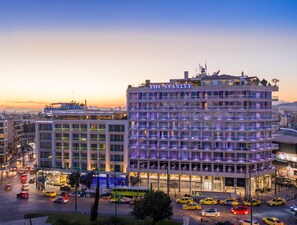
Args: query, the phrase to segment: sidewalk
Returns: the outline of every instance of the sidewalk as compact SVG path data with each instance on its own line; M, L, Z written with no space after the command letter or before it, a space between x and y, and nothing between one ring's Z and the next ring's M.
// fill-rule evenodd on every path
M27 219L17 220L4 222L0 222L0 225L32 225L30 224L35 225L51 225L50 223L46 223L46 221L48 218L46 215L45 217L41 217L31 218L31 222L31 224L29 219Z

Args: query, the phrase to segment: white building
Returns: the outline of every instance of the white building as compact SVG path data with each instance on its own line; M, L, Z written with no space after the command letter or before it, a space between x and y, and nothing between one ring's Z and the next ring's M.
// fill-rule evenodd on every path
M256 188L271 187L271 174L275 172L271 165L274 158L272 150L276 149L277 145L272 144L272 125L274 121L271 108L273 99L272 92L278 90L278 86L272 86L266 82L261 83L257 77L222 75L216 73L210 76L206 74L204 67L199 75L189 79L187 71L183 79L173 79L166 83L159 82L151 83L148 79L144 84L137 87L128 86L127 93L127 106L129 126L129 159L128 172L130 176L141 176L141 186L151 186L155 189L170 191L170 186L177 186L177 190L184 192L207 191L225 191L240 194L249 194L244 189L249 186L250 180L252 191Z
M44 108L50 118L36 121L36 153L38 166L46 168L81 169L82 171L99 169L102 171L109 171L126 172L126 166L128 162L127 149L128 144L127 131L127 125L126 112L119 110L91 110L86 107L82 107L75 103L62 103L57 107L52 106Z

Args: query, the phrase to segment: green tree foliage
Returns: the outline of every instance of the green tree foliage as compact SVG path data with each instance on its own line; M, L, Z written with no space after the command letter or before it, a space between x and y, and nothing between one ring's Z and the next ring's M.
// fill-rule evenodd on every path
M70 186L75 187L75 213L77 210L77 197L78 189L80 182L80 177L81 175L79 171L78 170L73 172L67 176L67 182Z
M94 171L91 171L89 172L85 175L83 175L80 177L80 181L79 182L84 185L85 185L89 190L92 183L92 179L94 174Z
M136 202L131 213L131 215L138 219L144 220L147 217L151 217L153 220L153 224L155 224L166 219L171 219L169 218L173 215L172 208L172 202L170 198L167 194L162 191L155 191L151 190L147 192L142 200L138 202Z
M130 184L133 186L135 186L141 182L141 178L138 176L140 175L136 176L130 176Z

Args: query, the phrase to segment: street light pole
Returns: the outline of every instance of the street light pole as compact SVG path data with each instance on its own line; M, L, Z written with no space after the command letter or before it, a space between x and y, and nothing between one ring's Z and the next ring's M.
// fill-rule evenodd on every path
M275 190L275 196L277 192L277 186L276 182L277 178L277 168L275 165L275 174L274 178Z

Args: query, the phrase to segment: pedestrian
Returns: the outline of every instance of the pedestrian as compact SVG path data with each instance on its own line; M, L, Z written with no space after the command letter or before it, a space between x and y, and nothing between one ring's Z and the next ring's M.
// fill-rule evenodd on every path
M200 222L202 225L203 221L203 218L201 217Z

